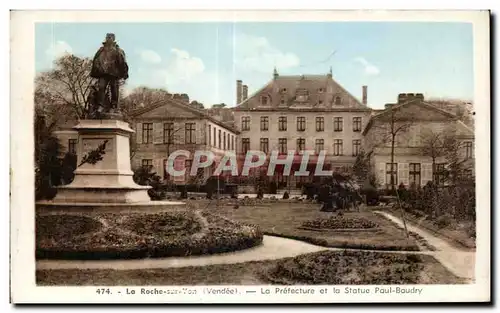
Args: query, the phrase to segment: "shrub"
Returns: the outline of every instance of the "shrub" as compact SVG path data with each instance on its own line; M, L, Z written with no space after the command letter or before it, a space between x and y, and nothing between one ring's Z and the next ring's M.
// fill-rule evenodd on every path
M378 227L377 224L367 219L361 218L354 218L346 217L345 218L343 214L339 214L336 216L325 219L323 218L316 219L311 221L307 221L302 224L303 227L321 229L365 229Z
M276 194L278 189L278 186L276 182L274 181L272 181L269 185L269 193L272 194Z
M374 205L378 204L379 200L379 194L377 190L374 186L370 185L366 185L361 191L360 193L363 195L365 195L367 205Z
M435 223L438 228L444 228L450 226L453 222L453 218L452 216L448 214L443 214L445 215L440 216L436 219Z
M289 194L286 190L283 195L283 198L281 199L286 199L284 200L289 199Z
M416 218L421 218L427 215L426 214L426 213L420 210L412 210L411 214L412 213Z

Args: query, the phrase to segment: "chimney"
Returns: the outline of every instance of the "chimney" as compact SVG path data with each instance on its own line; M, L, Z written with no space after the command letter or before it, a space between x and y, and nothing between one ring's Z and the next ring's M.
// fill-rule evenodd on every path
M398 96L398 104L402 104L411 101L417 101L419 102L424 101L424 95L421 93L400 93Z
M238 104L242 102L242 80L237 80L236 93L236 104Z
M365 85L363 86L362 87L362 101L363 105L367 106L367 86Z
M245 101L248 97L248 87L247 85L243 85L242 88L242 101Z

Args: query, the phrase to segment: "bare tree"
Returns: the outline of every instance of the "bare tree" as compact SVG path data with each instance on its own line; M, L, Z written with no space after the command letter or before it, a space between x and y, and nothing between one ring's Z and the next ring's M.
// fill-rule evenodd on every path
M160 88L152 88L144 86L140 86L131 90L128 94L123 100L126 108L131 111L142 108L154 105L166 99L172 98L172 94L170 94L167 90Z
M54 68L46 72L40 73L35 80L35 103L42 105L53 105L56 110L64 108L64 112L71 114L71 118L76 119L81 119L85 118L89 110L89 95L91 86L95 84L95 80L90 77L90 72L93 61L89 58L80 58L74 55L67 54L54 61Z
M373 127L378 130L377 134L379 136L379 141L377 145L383 145L390 144L390 155L391 169L390 182L391 190L395 190L395 175L391 173L395 170L392 167L394 163L395 155L395 148L400 135L407 133L413 124L414 124L415 118L409 114L399 110L400 104L397 108L393 108L391 104L386 112L379 116L378 121L374 123Z
M430 129L423 132L420 137L421 144L420 148L422 156L427 156L431 158L432 162L432 170L433 174L432 181L436 184L437 163L437 159L438 159L444 156L446 151L444 143L446 137L445 133L441 131L437 131Z

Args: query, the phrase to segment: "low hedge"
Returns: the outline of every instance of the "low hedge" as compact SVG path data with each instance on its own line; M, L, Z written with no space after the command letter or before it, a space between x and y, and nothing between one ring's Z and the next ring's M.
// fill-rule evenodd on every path
M418 284L422 275L425 259L433 257L413 254L389 253L366 251L324 251L302 255L277 261L277 264L266 272L264 277L269 281L275 284L298 285L353 285L376 284Z
M184 256L210 254L228 252L250 248L262 243L263 235L259 229L253 226L245 225L205 213L186 211L151 213L96 213L84 215L73 215L68 219L69 215L65 214L57 217L37 216L36 257L40 259L128 259ZM102 226L88 232L69 235L70 230L61 236L61 229L68 229L68 220L75 224L82 223L90 219ZM47 225L48 220L53 223ZM51 227L54 231L48 231Z
M313 220L304 222L302 225L304 227L318 229L366 229L375 228L379 225L367 219L358 217L346 217L337 215L327 218L320 218Z

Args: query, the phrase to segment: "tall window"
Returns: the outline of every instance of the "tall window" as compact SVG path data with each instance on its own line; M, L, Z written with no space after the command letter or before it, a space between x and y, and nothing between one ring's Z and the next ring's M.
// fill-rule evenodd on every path
M270 104L270 97L266 95L260 97L261 103L262 105L266 105Z
M287 139L285 138L279 138L278 141L278 145L279 153L284 154L288 153L287 152Z
M446 174L445 163L437 163L439 164L435 164L435 168L433 171L434 181L436 185L443 185L444 183Z
M306 120L305 117L297 117L297 131L305 131L306 124Z
M421 164L419 163L410 163L409 166L409 185L411 186L413 183L416 187L420 186L421 182Z
M221 131L219 128L218 133L218 148L221 149L222 149L222 140Z
M231 138L231 150L234 150L234 135L232 135Z
M174 125L172 122L168 122L163 124L163 143L165 144L169 144L173 143L173 138ZM209 130L210 132L210 127Z
M227 133L227 150L230 150L231 149L230 144L230 135L231 134Z
M343 130L343 118L341 117L334 117L334 131L337 132L342 132Z
M151 159L142 159L141 164L144 169L151 170L153 167L153 160Z
M359 139L357 139L352 141L353 146L352 147L352 155L355 156L359 155L361 148L361 140Z
M250 129L250 117L248 116L243 116L242 119L242 125L241 127L242 131L249 131Z
M324 117L316 117L316 131L319 132L324 131Z
M315 153L318 154L322 151L324 150L324 139L316 139L315 144Z
M185 143L188 144L192 144L196 143L195 132L195 123L185 123Z
M269 139L267 138L260 138L260 151L261 151L267 154L269 151Z
M72 154L75 154L76 156L77 148L76 150L77 140L75 139L69 139L68 142L68 152Z
M190 173L192 165L192 160L186 160L184 161L185 175L190 175Z
M267 116L262 116L260 119L260 130L263 131L267 131L269 127L269 117Z
M208 125L208 142L209 140L208 144L210 145L212 144L211 129L211 125Z
M362 127L362 118L360 117L353 117L353 132L360 132Z
M342 104L342 100L341 97L337 96L336 96L334 101L335 105L340 105Z
M287 131L287 117L285 116L280 116L278 120L279 130L280 131Z
M391 187L391 182L392 182L393 182L395 187L397 187L397 167L398 169L397 163L386 163L386 186L387 188ZM392 177L393 181L391 181L391 177Z
M250 149L250 138L242 138L242 151L245 155Z
M223 149L226 150L226 135L224 131L223 138Z
M217 133L215 128L214 126L213 135L213 146L215 147L217 146L216 133Z
M152 143L153 141L153 123L143 123L142 126L142 142L145 143Z
M305 139L303 138L298 138L297 141L297 151L304 151L305 149Z
M334 155L337 156L343 155L343 143L342 139L335 139L334 142Z
M473 147L472 142L465 142L465 158L468 159L472 158L473 156Z

